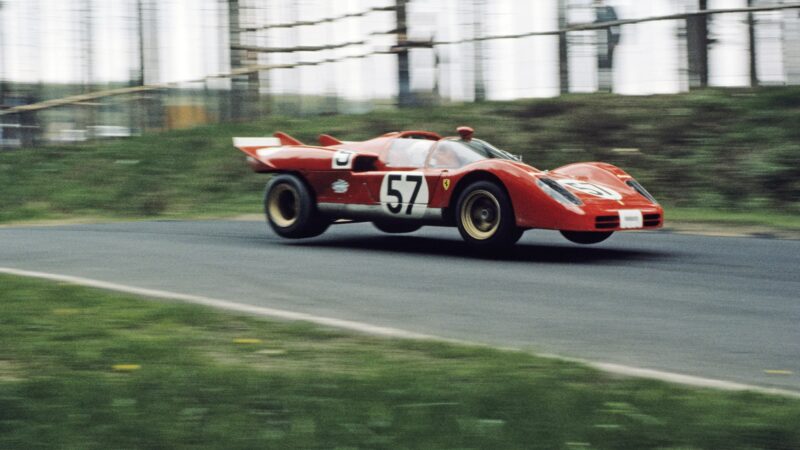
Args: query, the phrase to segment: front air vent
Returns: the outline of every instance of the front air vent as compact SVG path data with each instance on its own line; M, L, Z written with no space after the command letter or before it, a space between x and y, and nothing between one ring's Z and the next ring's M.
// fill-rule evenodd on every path
M645 214L643 217L643 225L646 227L652 227L660 225L661 221L661 215L657 213L653 213L655 214Z
M611 229L618 228L620 224L618 215L610 215L608 216L600 216L596 217L596 229Z

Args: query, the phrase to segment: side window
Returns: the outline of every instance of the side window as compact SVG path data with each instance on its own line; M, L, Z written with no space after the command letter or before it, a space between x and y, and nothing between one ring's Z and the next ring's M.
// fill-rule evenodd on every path
M454 141L441 141L431 155L429 162L429 167L433 168L450 169L460 168L465 165L485 158L471 150L467 148L463 145Z
M430 140L398 138L392 141L386 160L386 165L390 167L410 167L419 168L424 166L425 161L430 149L434 142Z

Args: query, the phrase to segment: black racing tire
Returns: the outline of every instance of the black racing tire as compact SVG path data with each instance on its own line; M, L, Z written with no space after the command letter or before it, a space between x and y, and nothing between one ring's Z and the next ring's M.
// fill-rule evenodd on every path
M487 181L478 181L469 185L462 191L457 200L455 217L459 232L468 245L479 250L496 250L508 248L515 244L523 234L524 230L516 226L515 217L511 201L505 190L495 182Z
M423 226L417 223L402 221L390 222L376 221L372 224L379 230L386 233L395 234L410 233L418 230Z
M280 174L272 178L267 184L264 199L264 205L267 222L275 233L284 238L296 239L312 237L320 235L330 226L331 222L319 213L314 196L302 179L297 176L289 174Z
M590 232L568 231L559 231L565 238L574 243L587 245L599 243L610 237L614 233L610 231L606 232Z

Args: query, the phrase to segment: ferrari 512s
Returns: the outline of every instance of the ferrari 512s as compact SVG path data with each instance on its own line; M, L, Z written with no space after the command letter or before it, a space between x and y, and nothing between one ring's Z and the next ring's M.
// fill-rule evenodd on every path
M234 146L246 153L249 164L257 172L275 173L266 186L264 205L267 219L274 232L285 238L306 238L321 234L333 223L371 221L379 230L389 233L411 233L425 225L456 226L466 243L481 249L494 249L513 245L526 229L558 229L565 238L580 244L591 244L603 241L616 231L660 228L663 223L663 208L633 177L611 164L592 162L570 164L553 170L543 171L523 163L520 158L473 137L474 131L468 127L458 127L458 137L444 137L429 131L392 132L363 142L342 141L327 135L319 136L319 145L307 145L280 131L270 138L234 137Z

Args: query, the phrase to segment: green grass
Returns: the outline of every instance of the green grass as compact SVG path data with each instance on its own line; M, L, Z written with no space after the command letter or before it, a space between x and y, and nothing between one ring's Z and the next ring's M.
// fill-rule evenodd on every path
M231 315L195 306L155 302L85 288L0 276L0 449L64 448L68 449L147 448L344 448L623 449L800 449L800 401L780 397L684 388L659 382L611 377L577 364L531 356L523 353L432 342L376 339L297 323L275 322ZM117 364L136 364L139 370L114 371ZM234 343L241 338L258 340L247 344Z
M281 129L311 143L320 132L351 140L360 140L393 130L424 128L450 135L458 124L472 124L479 136L524 157L525 161L541 169L551 169L570 162L595 160L613 163L632 173L668 208L705 210L713 222L720 222L714 211L742 213L757 224L795 227L800 205L800 87L749 90L704 90L676 96L626 97L603 94L568 95L561 98L437 106L399 110L378 110L364 115L272 116L254 122L210 125L193 129L153 134L131 139L0 152L0 222L87 217L113 218L222 216L258 212L265 176L251 173L240 153L231 147L232 136L265 136ZM688 220L705 220L702 214L680 214Z
M700 208L668 208L668 222L707 223L735 227L767 227L778 230L785 230L796 231L800 230L800 215L778 213L766 210L752 211L711 210Z

